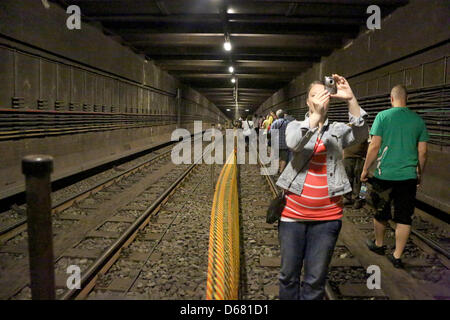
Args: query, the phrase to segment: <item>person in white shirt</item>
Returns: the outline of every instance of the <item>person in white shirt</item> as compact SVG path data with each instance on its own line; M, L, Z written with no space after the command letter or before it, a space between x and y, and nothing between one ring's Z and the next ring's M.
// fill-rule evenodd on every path
M242 122L242 124L243 134L245 138L246 150L248 151L249 138L253 131L254 127L253 121L250 120L250 117L247 116Z

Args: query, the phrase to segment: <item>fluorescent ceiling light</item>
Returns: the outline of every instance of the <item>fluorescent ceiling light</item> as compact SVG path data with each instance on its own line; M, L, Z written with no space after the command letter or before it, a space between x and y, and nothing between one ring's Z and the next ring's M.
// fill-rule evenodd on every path
M232 48L231 43L230 41L225 41L224 44L224 49L227 51L231 51Z
M229 67L229 72L232 73L234 72L234 67L232 66Z

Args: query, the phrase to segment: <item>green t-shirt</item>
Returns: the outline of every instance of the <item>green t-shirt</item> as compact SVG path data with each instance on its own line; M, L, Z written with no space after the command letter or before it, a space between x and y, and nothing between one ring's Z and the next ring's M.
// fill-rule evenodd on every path
M406 107L394 107L377 114L369 135L377 136L381 136L382 142L380 149L377 156L377 166L374 174L376 178L387 180L396 180L394 181L413 179L417 178L418 152L418 142L426 142L429 138L425 123L421 117Z

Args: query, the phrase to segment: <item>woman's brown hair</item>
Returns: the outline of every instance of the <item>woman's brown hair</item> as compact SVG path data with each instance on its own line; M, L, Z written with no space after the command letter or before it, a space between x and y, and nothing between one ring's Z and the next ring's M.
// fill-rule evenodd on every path
M316 80L312 82L308 87L307 92L306 99L308 99L309 95L309 94L311 90L314 85L324 85L324 83L323 82L319 80Z

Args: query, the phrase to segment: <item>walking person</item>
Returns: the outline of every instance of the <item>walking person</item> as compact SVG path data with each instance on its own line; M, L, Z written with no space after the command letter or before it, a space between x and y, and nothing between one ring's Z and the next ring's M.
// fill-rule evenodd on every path
M270 112L270 119L271 125L275 120L279 119L278 118L275 112L271 111Z
M265 119L262 124L262 129L264 129L266 133L267 132L272 122L271 122L270 118L270 114L266 115Z
M372 187L371 198L376 211L373 222L374 226L375 241L368 240L367 245L370 250L381 255L385 254L384 236L388 220L391 219L391 205L393 201L394 209L393 220L396 224L395 235L395 251L387 256L396 268L403 268L401 258L411 230L412 216L414 212L416 191L424 171L427 155L427 142L429 138L425 123L418 115L406 106L407 98L406 88L402 85L397 85L392 89L390 98L392 107L379 113L376 117L370 132L372 137L361 176L361 181L368 181L368 169L376 160L377 164L371 183Z
M291 115L287 113L286 112L284 118L290 122L297 120ZM293 156L293 155L292 151L288 148L289 152L288 153L288 160L287 162L291 161Z
M270 111L268 115L266 126L267 126L266 129L267 144L270 148L271 144L271 135L270 130L273 123L276 120L276 116L274 112L272 111Z
M352 189L352 191L344 195L343 205L352 204L354 209L359 209L363 206L363 201L360 197L361 185L361 181L360 179L368 146L367 140L362 142L351 146L344 149L344 167Z
M295 121L295 118L289 114L285 112L284 118L290 122L293 121Z
M289 123L286 130L286 144L293 152L293 159L288 163L276 184L285 190L286 204L282 212L279 224L279 234L281 249L281 268L279 278L280 289L279 294L280 299L321 300L324 296L324 290L328 268L341 227L343 208L341 196L351 190L342 161L342 148L366 140L368 136L368 128L365 121L366 113L359 105L346 79L338 75L333 75L337 88L337 94L330 95L321 81L312 82L307 91L307 104L309 111L304 121L294 121ZM342 100L347 102L351 127L343 123L334 122L330 123L327 117L330 98ZM304 282L300 285L300 274L304 265Z
M277 119L273 122L271 126L270 131L274 130L278 130L279 144L279 173L281 174L284 170L289 160L289 148L287 147L285 135L286 129L289 122L285 117L285 112L280 108L276 113Z
M262 128L263 132L264 140L267 145L270 146L271 142L270 141L270 132L269 132L271 124L272 123L270 119L271 118L270 113L266 115L265 119L262 124Z
M259 125L260 119L259 119L260 117L256 114L254 114L253 119L254 127L257 137L259 134Z
M245 145L246 151L248 151L249 145L249 139L254 130L253 131L254 127L253 121L249 120L250 116L246 116L242 123L243 134L245 138Z
M262 115L261 115L258 122L258 125L260 129L264 129L264 125L263 127L264 121L267 119Z

